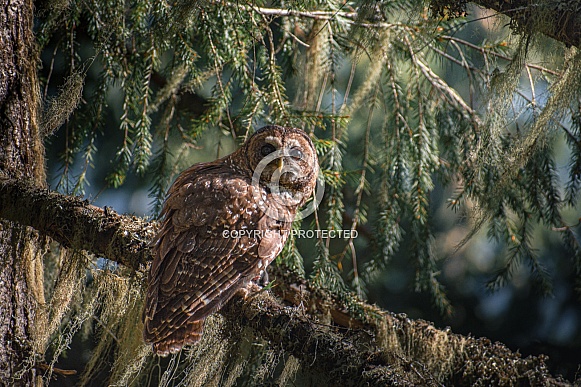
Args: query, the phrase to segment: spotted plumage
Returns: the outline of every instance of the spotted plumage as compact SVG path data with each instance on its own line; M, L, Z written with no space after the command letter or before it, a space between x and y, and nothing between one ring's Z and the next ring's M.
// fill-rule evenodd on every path
M267 126L257 131L234 153L212 162L193 165L180 175L170 189L162 211L162 225L153 246L154 260L150 269L146 299L143 313L145 342L152 344L155 352L161 356L179 351L183 346L200 340L205 318L218 309L236 293L260 275L282 250L298 208L312 195L318 172L318 164L315 150L308 136L302 130L277 126Z

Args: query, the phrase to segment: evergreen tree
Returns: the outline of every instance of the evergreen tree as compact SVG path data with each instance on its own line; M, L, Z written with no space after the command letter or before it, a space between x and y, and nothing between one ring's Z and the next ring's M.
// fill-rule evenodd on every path
M462 2L374 1L227 2L123 0L36 2L9 2L1 8L8 27L1 30L3 67L0 88L0 198L0 254L3 260L0 282L2 316L16 316L1 320L0 374L7 384L49 384L54 376L60 383L69 372L58 367L73 341L96 342L78 380L80 384L142 385L385 384L467 385L561 383L547 372L543 357L522 359L501 345L461 336L365 304L375 280L389 271L392 260L404 256L416 291L429 296L432 304L444 316L454 308L441 281L442 258L461 257L467 245L484 234L497 246L498 271L487 284L493 291L523 277L544 294L551 294L555 267L566 264L575 270L567 287L581 289L581 252L575 222L581 187L581 57L579 51L579 6L574 2L542 2L538 8L515 0L509 8L496 2L478 2L508 16L512 34L495 41L464 38L481 11ZM296 229L318 231L312 239L291 238L272 270L275 285L246 302L236 299L209 320L203 342L167 359L156 358L142 341L140 319L150 243L163 197L175 176L192 163L227 154L264 123L300 127L309 133L318 150L325 193L316 213L294 225ZM74 197L125 188L149 190L152 220L120 215ZM449 192L448 208L458 212L461 234L450 248L437 241L438 192ZM535 235L556 239L566 252L547 262L547 248ZM335 239L319 231L357 231L358 238ZM45 191L43 142L47 146L50 192ZM565 169L558 166L564 152L569 160ZM294 307L285 307L272 293Z

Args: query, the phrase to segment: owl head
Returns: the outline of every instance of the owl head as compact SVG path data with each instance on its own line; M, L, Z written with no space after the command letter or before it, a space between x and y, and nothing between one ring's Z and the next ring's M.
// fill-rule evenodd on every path
M319 169L317 155L313 144L308 135L302 130L295 128L270 125L257 130L246 142L243 147L249 163L249 167L253 174L253 179L257 180L261 186L265 187L272 191L292 196L297 199L299 206L305 203L312 194L315 187Z

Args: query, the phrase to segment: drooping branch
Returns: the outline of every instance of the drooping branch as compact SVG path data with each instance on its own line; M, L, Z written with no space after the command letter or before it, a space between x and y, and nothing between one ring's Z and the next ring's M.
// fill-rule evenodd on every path
M507 1L487 0L479 0L474 3L486 8L488 8L504 14L512 19L516 26L527 28L527 25L544 34L567 45L581 47L581 8L578 2L572 2L567 0L555 1L546 1L532 2L529 0L511 0ZM536 20L533 25L529 24L530 20L542 14L543 20Z
M298 358L303 365L341 385L441 385L442 383L467 386L479 382L487 384L567 385L548 373L542 357L522 358L501 344L454 334L448 330L440 330L427 322L394 315L361 302L360 306L369 317L362 321L350 316L332 296L311 288L308 283L296 278L284 277L273 290L282 298L288 302L287 306L263 291L243 302L240 297L227 304L221 312L229 321L249 327L259 336ZM68 247L85 250L135 269L143 269L149 258L148 244L156 230L154 224L136 217L120 215L111 210L93 206L88 201L37 188L15 180L0 181L0 218L8 219L34 228Z
M513 26L517 27L517 32L540 32L567 45L581 47L581 8L577 2L565 1L548 1L536 3L532 3L528 0L507 0L503 1L491 0L477 0L472 3L490 9L508 16L513 22ZM361 21L359 13L352 11L322 11L316 10L306 11L278 8L268 8L236 3L226 3L231 6L242 10L254 12L264 16L279 17L288 17L292 16L320 20L328 20L339 18L350 24L356 24L362 26L378 28L392 28L401 25L397 23L388 23L381 21ZM462 1L435 0L431 3L435 11L447 16L450 11L456 14L463 14L466 2ZM537 15L543 15L543 20L536 19L533 24L529 24ZM527 26L531 28L531 31L526 31Z
M533 32L539 32L564 43L569 46L581 47L581 8L579 3L565 0L555 1L544 1L532 2L528 0L479 0L471 2L479 6L490 9L505 15L511 19L511 27L515 32L529 34ZM435 12L444 16L453 15L463 15L467 1L432 0L431 4Z

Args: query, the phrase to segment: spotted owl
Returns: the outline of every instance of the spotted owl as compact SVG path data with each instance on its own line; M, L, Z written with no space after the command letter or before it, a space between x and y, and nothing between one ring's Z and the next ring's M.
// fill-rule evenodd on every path
M277 126L267 126L258 130L234 153L212 162L197 164L184 171L170 188L161 213L161 227L153 246L154 259L149 272L147 293L143 313L145 343L151 343L156 354L165 355L179 351L184 345L198 342L201 338L205 318L223 305L236 293L260 277L265 269L281 251L290 232L297 211L313 194L319 169L315 148L306 133L299 129Z

